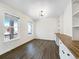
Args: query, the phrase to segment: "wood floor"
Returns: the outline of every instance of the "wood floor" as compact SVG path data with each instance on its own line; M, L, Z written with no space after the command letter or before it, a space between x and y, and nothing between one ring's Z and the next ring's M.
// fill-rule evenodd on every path
M54 41L42 40L37 39L39 40L34 39L36 40L34 40L19 47L1 56L0 55L0 59L59 59L58 51L58 47L56 45Z

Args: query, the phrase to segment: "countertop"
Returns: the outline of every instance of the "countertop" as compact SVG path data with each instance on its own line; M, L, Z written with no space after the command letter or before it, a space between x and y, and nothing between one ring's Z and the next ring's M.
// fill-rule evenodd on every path
M73 38L64 34L56 33L55 32L56 36L58 36L63 43L71 52L76 58L77 59L79 59L79 41L75 41L71 39Z

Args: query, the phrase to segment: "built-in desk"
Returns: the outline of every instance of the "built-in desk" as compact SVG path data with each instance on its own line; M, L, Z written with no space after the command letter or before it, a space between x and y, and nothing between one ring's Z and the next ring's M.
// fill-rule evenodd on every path
M79 41L74 41L71 39L73 38L64 34L56 33L56 35L59 39L59 48L62 49L64 48L60 46L62 45L62 44L66 47L65 49L66 51L66 48L70 51L70 55L71 53L74 57L71 59L79 59ZM63 54L65 54L64 50L63 52L62 50ZM69 53L66 54L69 56ZM66 59L70 59L68 58L66 58ZM65 59L65 58L64 58L64 59Z

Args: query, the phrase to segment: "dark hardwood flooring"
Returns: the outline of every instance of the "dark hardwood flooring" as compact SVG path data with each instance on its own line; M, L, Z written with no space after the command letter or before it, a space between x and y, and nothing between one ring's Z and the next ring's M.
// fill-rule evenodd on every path
M33 40L15 49L9 52L4 54L1 56L0 55L0 59L59 59L59 54L58 56L59 52L58 54L58 48L54 41L44 40L38 40L40 39L36 40L37 39Z

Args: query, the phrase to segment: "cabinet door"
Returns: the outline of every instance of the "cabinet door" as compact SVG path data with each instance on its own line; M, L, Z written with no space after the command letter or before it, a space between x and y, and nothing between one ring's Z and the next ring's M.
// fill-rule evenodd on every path
M67 59L66 52L61 48L63 47L59 47L59 51L60 59Z
M60 59L67 59L66 54L63 54L63 52L61 50Z
M67 59L77 59L75 57L69 54L67 54Z
M66 55L62 45L62 41L60 39L59 41L59 51L60 59L66 59Z
M71 52L67 49L66 51L67 55L66 53L67 59L76 59Z

